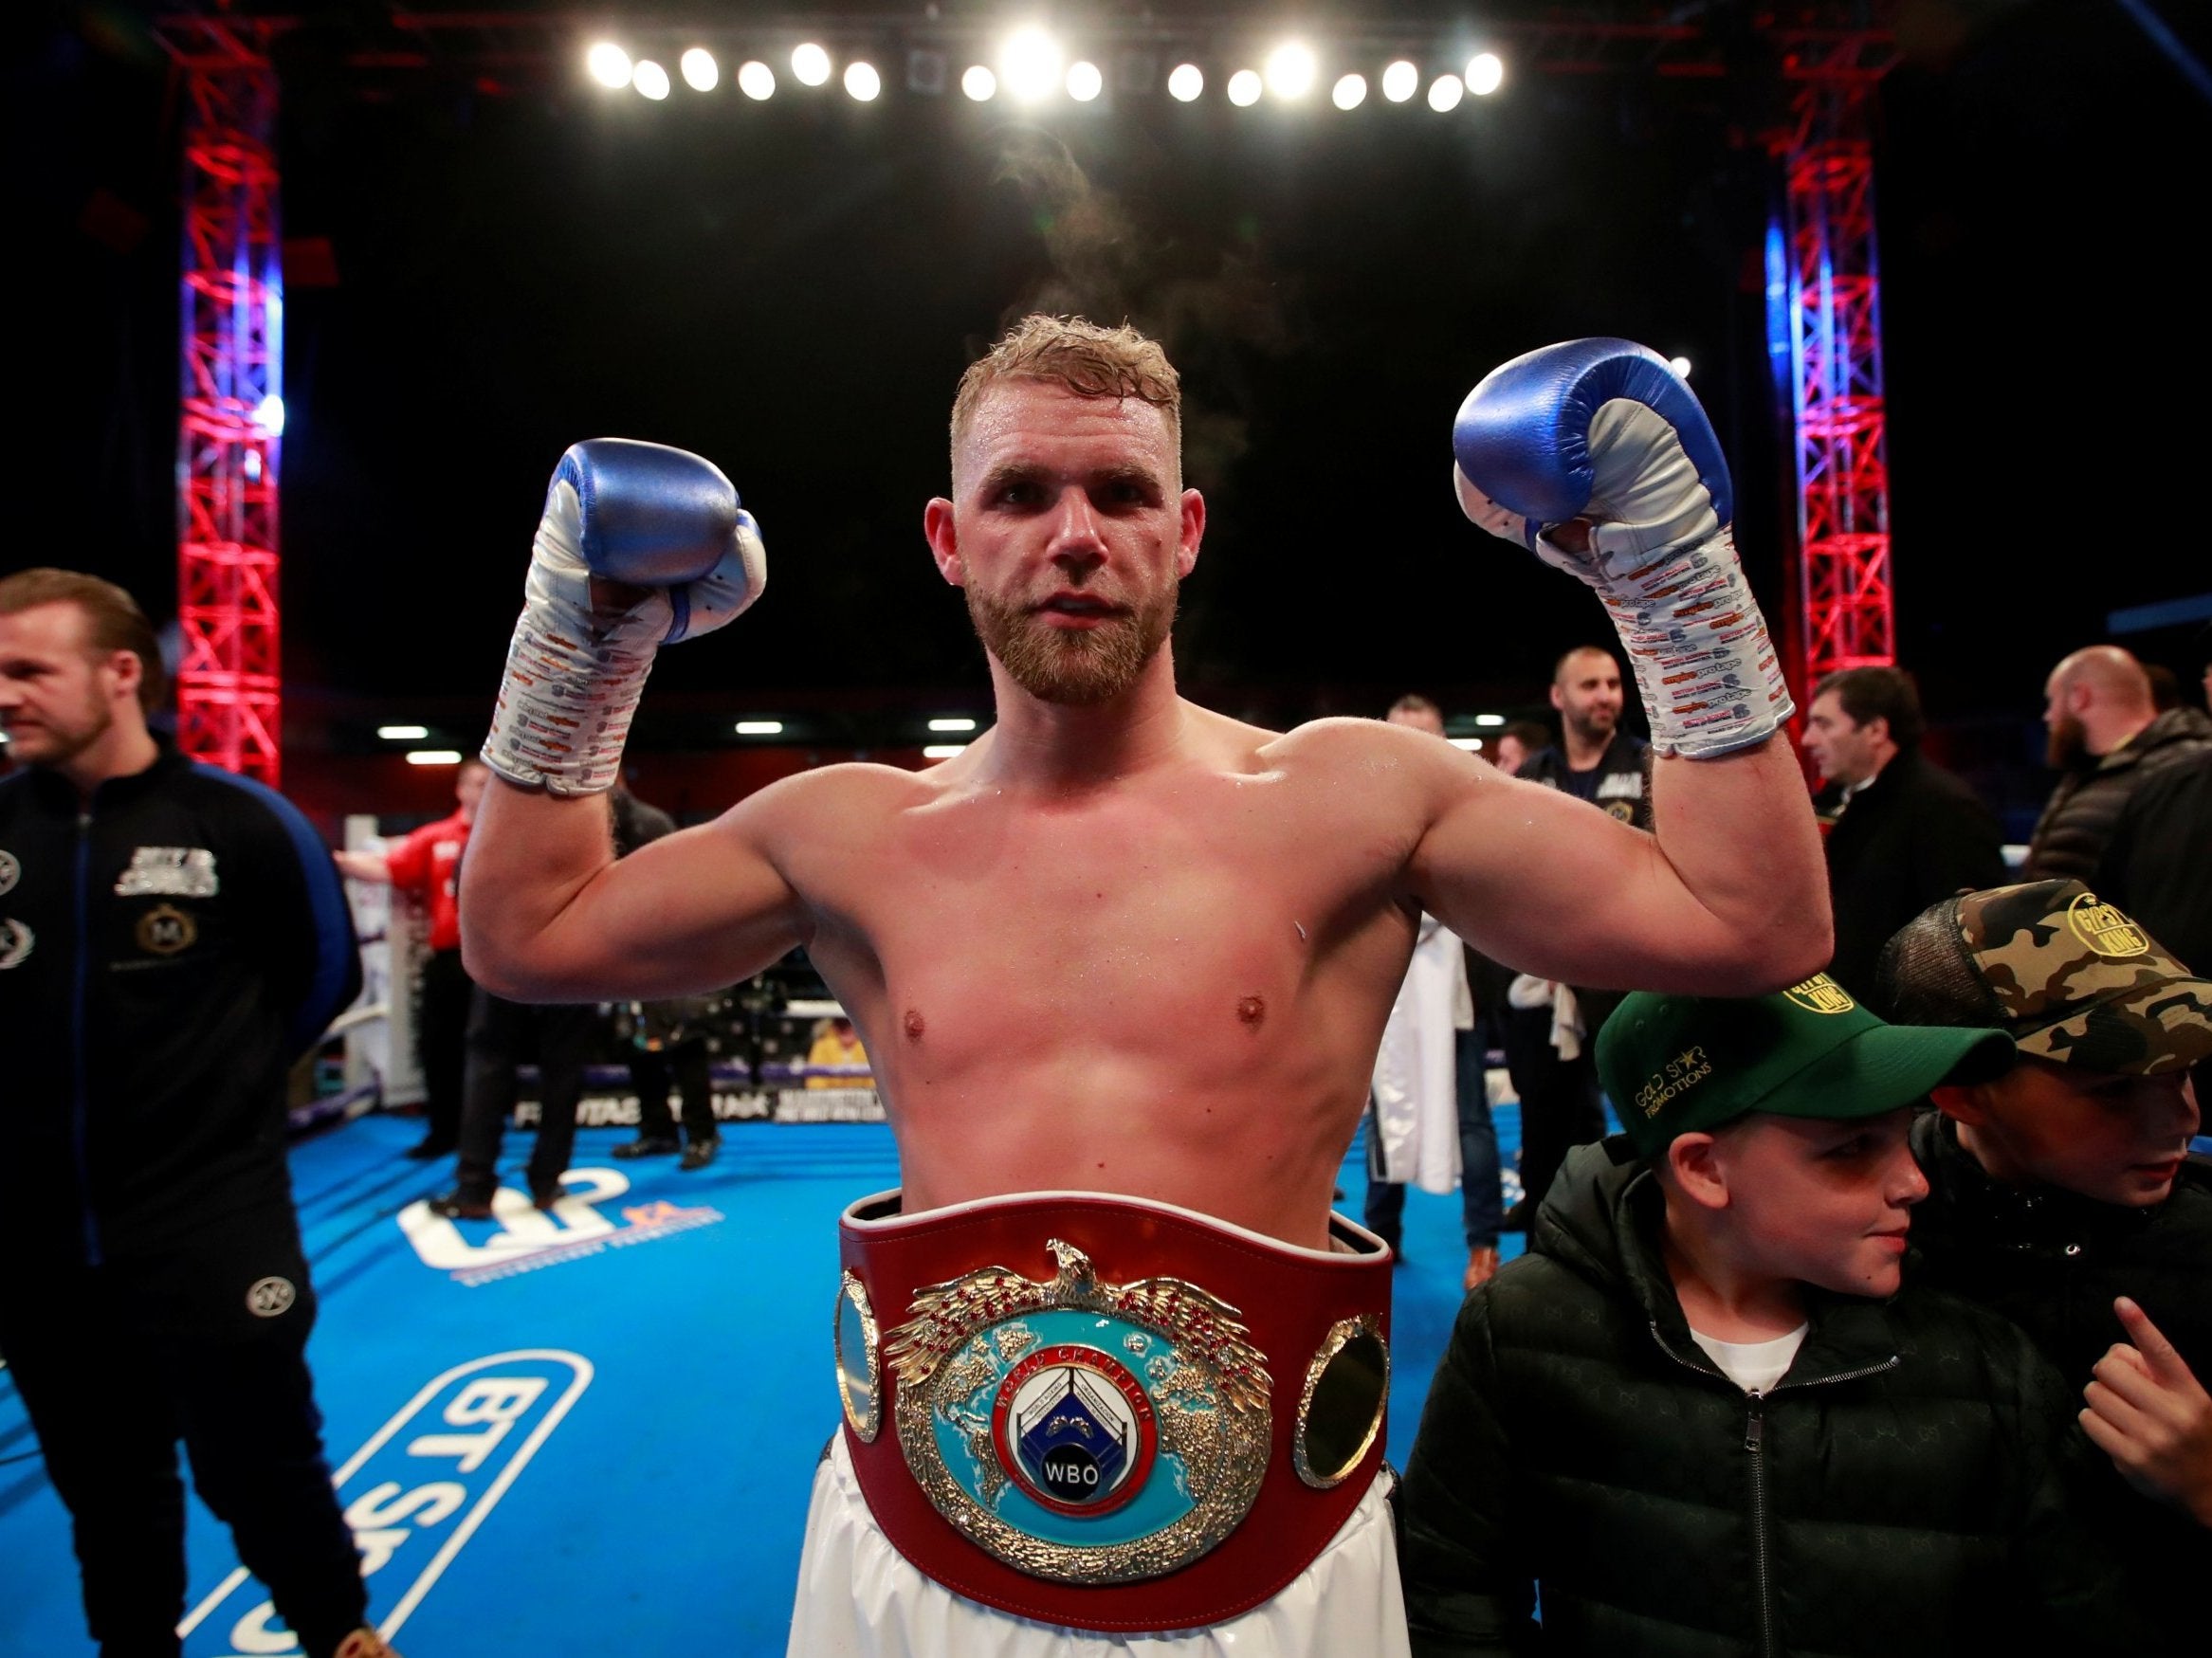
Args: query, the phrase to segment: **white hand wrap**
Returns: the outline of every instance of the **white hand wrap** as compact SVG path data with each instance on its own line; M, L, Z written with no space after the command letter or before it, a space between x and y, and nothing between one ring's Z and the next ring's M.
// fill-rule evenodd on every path
M1642 402L1618 398L1601 405L1591 420L1589 448L1595 466L1588 553L1574 555L1541 534L1534 543L1540 558L1591 585L1610 612L1630 659L1658 754L1708 759L1755 745L1777 732L1795 710L1778 657L1726 525L1721 525L1673 425Z
M1588 503L1589 551L1575 554L1533 528L1528 519L1487 497L1454 465L1454 488L1466 517L1493 535L1532 546L1541 559L1591 586L1605 605L1626 648L1658 755L1709 759L1755 745L1772 736L1795 711L1777 655L1727 527L1722 525L1673 426L1645 404L1622 397L1604 403L1591 418L1588 446L1595 475Z
M720 627L756 599L765 583L765 555L751 517L738 509L726 555L706 574L673 591L658 587L622 589L640 597L617 612L594 608L593 574L581 551L581 506L576 485L564 478L556 481L535 538L522 610L510 644L505 673L483 757L503 778L563 797L603 792L614 784L627 734L660 644Z
M579 551L579 503L573 484L557 483L534 540L522 609L510 643L505 672L483 758L509 782L565 797L603 792L615 782L626 736L670 615L667 597L656 589L633 608L607 617L594 612L591 598L591 573Z

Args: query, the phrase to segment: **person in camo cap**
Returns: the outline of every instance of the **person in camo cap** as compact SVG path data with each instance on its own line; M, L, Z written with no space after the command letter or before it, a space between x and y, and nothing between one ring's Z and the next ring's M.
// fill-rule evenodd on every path
M2122 1504L2146 1577L2172 1586L2212 1566L2212 1401L2200 1380L2212 1371L2212 1171L2187 1151L2200 1121L2188 1069L2212 1056L2212 981L2195 975L2130 918L2075 880L2052 880L1963 894L1933 905L1891 938L1878 961L1874 1006L1895 1023L2002 1028L2013 1036L2021 1058L2001 1078L1938 1084L1911 1141L1932 1189L1912 1225L1920 1279L1985 1303L2019 1322L2085 1396L2081 1426L2144 1500Z

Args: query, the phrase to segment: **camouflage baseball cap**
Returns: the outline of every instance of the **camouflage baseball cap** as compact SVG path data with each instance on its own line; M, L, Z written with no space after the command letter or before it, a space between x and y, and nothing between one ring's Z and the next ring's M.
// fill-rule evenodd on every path
M1879 958L1873 1002L1886 1016L1903 1023L2002 1028L2013 1035L2020 1052L2100 1073L2155 1075L2180 1071L2212 1057L2212 982L2193 975L2130 918L2070 878L1975 891L1939 902L1890 938Z

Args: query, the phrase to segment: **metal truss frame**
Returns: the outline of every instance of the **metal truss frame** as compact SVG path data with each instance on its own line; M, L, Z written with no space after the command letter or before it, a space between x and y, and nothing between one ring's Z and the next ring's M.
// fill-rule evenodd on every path
M279 170L272 145L279 90L267 47L284 32L343 27L342 59L356 95L375 99L427 71L468 73L488 93L558 75L608 16L576 10L411 11L389 5L326 17L218 12L159 19L156 32L181 71L186 98L182 383L179 452L180 743L190 754L276 783L281 703L278 511L282 373ZM1793 128L1780 145L1785 203L1768 246L1770 348L1786 373L1799 543L1795 653L1808 681L1839 667L1894 661L1872 129L1875 86L1895 52L1869 0L1802 0L1762 7L1748 24L1771 55L1760 66L1791 86ZM1430 19L1362 18L1329 33L1337 47L1428 55L1482 40L1512 51L1517 74L1719 77L1744 70L1734 40L1656 6L1645 13L1596 3L1547 7L1538 18L1494 18L1462 33ZM802 13L692 23L672 15L625 22L620 32L640 43L759 44L812 37L832 46L941 51L979 42L994 27L976 17ZM1233 16L1160 19L1106 18L1085 36L1092 47L1131 54L1219 51L1257 37L1259 21Z
M1839 668L1894 664L1895 643L1873 137L1876 79L1856 60L1809 64L1793 96L1794 126L1782 155L1784 188L1781 221L1768 235L1769 348L1775 351L1793 420L1799 605L1797 651L1806 687Z
M281 654L279 503L283 317L278 164L273 147L279 87L263 26L217 18L169 25L166 38L178 67L184 101L178 497L178 614L183 645L177 681L179 747L188 755L275 786L280 779Z

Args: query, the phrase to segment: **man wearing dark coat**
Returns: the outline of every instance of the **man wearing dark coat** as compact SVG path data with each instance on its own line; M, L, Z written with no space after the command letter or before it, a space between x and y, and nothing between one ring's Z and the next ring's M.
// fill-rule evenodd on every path
M1836 953L1829 975L1856 994L1869 993L1875 957L1889 936L1933 902L1965 889L1995 885L2006 876L1996 818L1964 782L1919 752L1926 725L1913 681L1894 667L1862 667L1831 674L1817 685L1801 742L1825 779L1815 807L1822 827L1836 919Z
M2033 833L2024 866L2028 878L2095 879L2102 854L2126 804L2137 789L2168 766L2187 763L2212 747L2212 718L2185 705L2159 711L2144 665L2129 651L2107 645L2085 647L2061 660L2047 681L2045 720L2049 735L2048 758L2061 775Z

